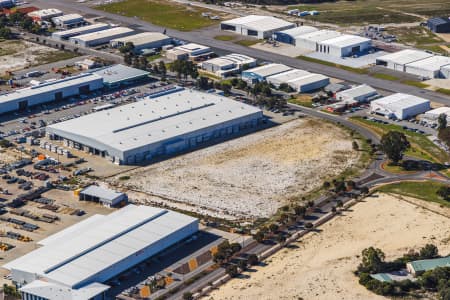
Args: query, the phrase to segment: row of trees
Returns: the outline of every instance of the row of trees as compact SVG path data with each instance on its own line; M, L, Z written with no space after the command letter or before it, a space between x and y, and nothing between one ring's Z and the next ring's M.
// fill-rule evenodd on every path
M182 78L186 80L189 76L193 79L197 79L199 75L197 67L192 61L187 60L177 60L170 64L170 68L169 68L171 72L175 72L178 79Z
M373 278L369 275L384 272L389 272L405 268L407 262L424 259L430 259L439 257L438 248L432 244L427 244L418 251L410 251L399 258L391 262L385 261L385 255L381 249L372 247L362 250L362 261L357 270L356 273L359 278L359 283L363 285L368 289L380 295L393 296L403 296L413 291L421 290L426 291L438 292L440 299L444 300L448 300L450 295L450 267L438 268L428 271L421 275L416 282L409 280L387 282L383 282Z

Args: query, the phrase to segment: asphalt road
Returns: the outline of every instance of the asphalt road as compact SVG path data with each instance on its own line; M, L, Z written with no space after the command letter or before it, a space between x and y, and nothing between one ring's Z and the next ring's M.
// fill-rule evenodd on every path
M358 74L337 68L323 65L256 49L246 47L235 44L232 42L220 41L213 38L220 33L217 25L213 27L189 32L182 32L170 29L167 29L167 34L178 39L207 45L213 48L231 52L241 53L247 55L266 61L281 63L297 68L326 75L332 77L342 79L351 82L370 85L375 88L387 91L407 93L426 98L432 101L448 105L450 105L450 97L431 91L391 81L383 80L362 74ZM138 28L145 31L154 31L163 32L165 28L148 23L138 19L109 13L91 8L71 0L34 0L29 3L41 7L53 7L58 8L66 12L77 12L81 14L98 15L125 25L133 25L133 28Z

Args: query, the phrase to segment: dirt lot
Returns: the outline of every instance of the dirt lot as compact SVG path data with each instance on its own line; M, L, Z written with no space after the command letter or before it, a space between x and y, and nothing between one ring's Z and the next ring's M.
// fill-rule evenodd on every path
M20 41L2 41L0 44L0 75L4 75L6 71L13 71L23 69L30 66L41 64L46 58L50 54L54 54L58 52L58 50L44 46L28 42Z
M203 299L213 300L236 299L340 299L387 299L374 295L358 284L357 278L352 273L356 268L360 261L358 257L363 249L370 246L379 247L385 252L387 259L398 257L411 248L417 249L427 243L433 243L438 246L441 254L448 254L450 250L450 219L421 208L412 204L389 195L379 195L379 197L372 197L352 207L352 211L344 213L344 215L331 221L320 228L322 232L309 235L295 245L299 248L284 250L271 257L266 267L256 267L256 272L249 273L250 279L236 279L229 282Z
M195 211L212 214L222 217L253 217L269 216L286 200L306 193L321 185L324 179L337 175L358 161L358 154L352 150L352 142L345 131L314 119L300 119L288 123L185 155L120 175L130 175L130 180L122 181L117 177L109 179L110 183L145 193L129 193L131 199L140 198L142 202L146 202L150 196L158 197L162 201L172 206L176 202L187 203L196 206Z

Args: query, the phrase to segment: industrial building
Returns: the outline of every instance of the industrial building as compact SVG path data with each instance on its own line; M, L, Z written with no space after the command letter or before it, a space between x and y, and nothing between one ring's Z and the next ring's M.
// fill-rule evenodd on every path
M51 19L55 17L62 16L63 14L63 12L58 9L52 8L48 8L50 9L44 9L31 12L27 14L27 15L33 19L33 21L38 22L47 21L51 21Z
M157 32L144 32L137 34L133 35L114 39L110 41L110 46L114 48L118 48L123 46L128 43L132 43L134 47L133 50L136 53L140 53L144 49L150 49L154 48L156 49L161 48L166 45L170 45L173 41L172 38L164 34Z
M70 28L83 26L86 22L85 23L84 17L78 14L68 14L66 15L58 16L51 19L53 23L56 27L61 28L67 29Z
M295 23L291 23L281 19L270 16L252 15L248 15L248 16L237 18L230 20L222 21L220 26L221 30L231 31L245 36L249 36L254 37L259 39L263 39L272 38L272 35L276 32L296 27Z
M320 31L315 31L299 36L296 37L296 46L300 48L306 49L312 51L319 51L319 43L337 37L341 36L342 34L336 31L330 30L318 30Z
M3 268L10 270L13 282L18 286L23 299L50 300L90 300L111 299L106 294L109 288L108 281L125 271L154 256L198 231L198 219L169 210L146 206L129 205L108 215L94 215L43 240L38 243L41 247L19 258L4 265Z
M246 70L242 72L242 79L244 80L252 83L259 82L266 80L267 77L282 73L287 71L292 70L292 68L285 65L281 64L270 63L265 65L250 69Z
M217 76L224 78L228 76L233 75L240 72L243 68L248 69L256 66L257 62L254 58L245 55L233 53L227 55L216 58L210 59L206 61L202 62L201 66L203 70L213 73Z
M381 56L376 58L376 64L384 66L390 69L402 72L405 72L406 68L406 65L414 62L428 58L434 56L431 54L423 51L408 49L400 51Z
M421 77L430 79L435 78L440 78L445 76L441 72L441 68L445 67L450 65L450 58L448 57L436 55L431 57L416 61L417 62L410 63L406 65L405 70L406 73L413 74Z
M195 148L217 138L222 138L236 134L245 129L255 127L263 117L261 109L213 94L204 93L192 90L179 90L156 98L150 98L137 102L102 111L63 122L46 126L47 134L51 134L55 138L63 140L65 145L104 157L117 164L134 164L144 161L148 161L158 157L164 157Z
M434 17L436 18L432 18L427 21L427 27L432 31L436 33L450 33L450 18L448 17Z
M133 84L148 79L149 72L142 70L119 64L115 65L109 66L102 68L93 71L93 73L103 78L103 83L106 88L117 88L121 86L125 86Z
M85 47L91 47L103 44L109 43L111 40L123 37L129 35L133 32L135 32L131 29L126 27L116 27L104 30L75 36L68 39L73 43Z
M358 55L366 52L372 48L371 40L367 38L354 35L349 35L345 34L345 35L338 36L333 38L318 42L317 45L316 52L326 53L332 56L339 57L346 57L354 55Z
M430 110L424 113L422 116L423 119L429 122L435 123L439 122L438 121L439 116L443 114L445 115L449 123L450 121L450 107L438 107L438 108Z
M303 35L313 32L318 31L318 29L314 27L310 26L298 26L300 27L296 27L289 29L281 31L278 31L274 33L275 37L275 40L282 43L290 44L295 46L297 37Z
M209 58L213 53L210 47L193 43L189 43L187 44L181 45L168 50L167 50L165 55L167 59L172 60L187 60L189 59L195 61L200 59Z
M364 84L352 88L337 92L335 95L335 99L339 101L343 101L354 100L360 103L363 102L368 102L372 100L376 97L378 96L378 92L370 86Z
M289 81L288 80L287 84L296 91L300 93L305 93L314 91L322 88L326 86L330 83L330 81L329 77L319 74L312 73Z
M371 102L370 107L370 111L375 114L382 115L388 118L393 118L402 120L410 118L430 110L430 101L419 97L407 94L397 93L392 95L375 100Z
M298 69L291 69L291 70L274 75L267 77L266 81L271 84L278 88L282 83L286 83L292 80L294 80L307 75L311 74L310 72Z
M128 200L127 194L118 192L104 188L95 185L91 185L79 191L77 191L78 197L80 201L88 201L100 203L105 206L110 207L115 207L126 204Z
M78 75L43 83L33 86L17 90L6 94L0 95L0 114L8 112L26 110L28 107L54 101L58 101L68 97L89 93L89 92L103 88L103 78L96 74L87 74L83 73Z
M105 23L96 23L94 24L80 27L62 31L57 31L52 33L52 37L53 39L62 40L66 40L72 37L76 36L95 32L111 28L109 27L111 26Z

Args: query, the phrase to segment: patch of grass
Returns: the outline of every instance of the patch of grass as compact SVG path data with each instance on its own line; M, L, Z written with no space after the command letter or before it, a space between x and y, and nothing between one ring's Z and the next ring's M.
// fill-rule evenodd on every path
M160 54L156 54L148 56L146 58L148 62L151 62L162 57L163 56L159 53Z
M400 194L398 195L408 196L424 200L429 201L435 202L445 206L450 207L450 201L446 201L436 194L437 190L443 186L447 186L445 184L429 181L424 182L403 182L386 185L377 188L378 191L389 193Z
M448 51L444 49L439 45L419 45L416 47L425 50L427 50L432 52L444 55L448 54Z
M439 88L435 91L446 95L450 95L450 89L440 88Z
M409 80L403 80L400 82L407 85L414 86L420 88L425 88L429 87L429 85L419 81Z
M260 42L260 40L256 40L257 39L253 40L242 40L234 41L234 43L242 46L249 47L256 44Z
M374 76L373 77L385 80L394 81L400 80L399 79L399 78L395 76L387 74L381 73L374 73L370 75Z
M37 58L37 61L36 65L39 65L52 63L64 60L67 60L79 56L79 54L73 52L67 51L57 51L55 52L50 52L43 54L39 54Z
M351 117L350 120L366 127L371 130L380 137L384 134L392 130L398 131L404 133L408 139L411 144L411 148L406 152L407 155L418 158L428 160L433 162L442 163L447 162L449 158L448 154L443 150L437 146L430 140L424 135L414 132L409 131L404 129L400 126L392 124L383 124L377 123L364 119L360 117Z
M329 66L334 67L348 71L355 73L362 74L367 74L370 72L366 69L362 68L354 68L338 64L327 61L320 60L318 59L305 56L298 56L297 59L299 59L311 62Z
M161 0L127 0L98 6L96 8L107 12L126 16L138 18L144 21L157 25L183 31L190 31L219 23L219 20L211 20L210 18L201 16L201 12L210 12L212 11L191 6L188 7L183 5Z
M305 95L298 95L297 97L289 99L288 102L294 104L310 108L312 108L312 97Z
M443 40L425 27L419 26L415 26L413 27L388 27L387 32L396 36L398 41L401 43L412 45L423 45L436 43L443 42Z
M199 75L204 76L202 77L207 77L213 80L218 81L222 80L222 78L213 74L210 73L203 70L198 70Z
M218 35L214 37L214 39L222 41L231 41L235 39L236 38L235 36L227 35Z
M126 175L122 176L121 177L120 175L119 180L123 181L131 179L130 178L130 176Z
M391 165L387 163L384 163L382 167L385 171L396 174L409 174L417 172L415 171L408 171L404 170L401 166L395 165Z

